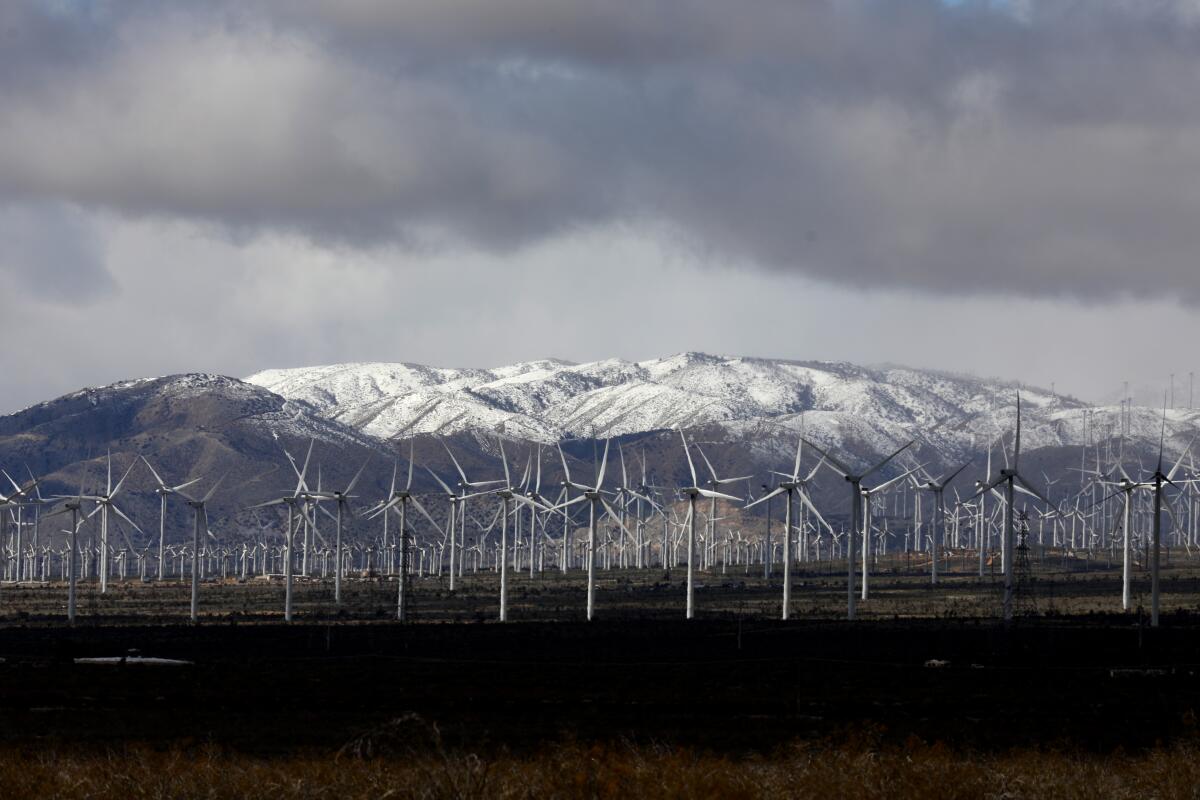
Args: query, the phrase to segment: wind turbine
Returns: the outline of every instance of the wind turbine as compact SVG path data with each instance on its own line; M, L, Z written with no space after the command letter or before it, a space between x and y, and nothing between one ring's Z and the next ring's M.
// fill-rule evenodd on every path
M603 496L602 488L605 474L610 441L606 439L603 457L596 475L596 482L594 487L572 481L565 457L559 445L558 449L564 472L563 487L580 491L580 495L554 508L554 510L563 510L578 503L587 501L589 505L589 534L587 556L587 582L586 619L592 621L594 614L596 542L597 526L600 517L607 515L628 534L627 530L616 512ZM603 513L597 514L598 506L602 507Z
M994 489L1001 484L1005 484L1005 527L1002 544L1002 557L1004 572L1003 618L1006 623L1011 622L1013 613L1013 575L1014 503L1015 492L1019 484L1021 490L1039 499L1049 507L1055 509L1054 505L1029 483L1019 472L1019 464L1021 433L1021 408L1019 391L1016 398L1016 419L1013 456L1010 467L1002 468L996 478L977 490L976 497Z
M535 509L542 508L540 504L521 494L519 489L512 485L508 463L502 439L497 438L505 474L502 488L482 491L460 497L461 501L494 493L502 499L500 551L499 555L500 569L500 587L499 618L501 622L507 621L507 523L510 510L510 504L515 503L527 505ZM493 484L499 481L489 481L488 484Z
M525 492L526 497L538 504L549 511L556 503L540 493L542 474L542 459L541 446L539 442L536 459L537 463L534 484L533 488ZM530 507L530 517L531 533L530 537L531 547L535 537L537 514L537 507ZM546 534L545 529L545 521L543 521L542 536L539 540L544 551ZM530 569L530 578L534 576L534 564L531 552ZM565 512L559 512L565 517Z
M806 477L800 478L803 440L802 436L798 442L792 474L774 473L785 478L775 489L747 505L746 510L781 494L787 494L785 509L785 534L783 544L784 579L782 605L782 620L789 620L791 592L791 554L793 499L794 494L798 494L803 504L828 528L828 524L820 514L807 495L806 486L815 476L823 461L818 463ZM764 555L764 560L769 559L769 555Z
M744 476L733 478L719 478L716 473L711 463L707 458L703 450L699 445L695 443L696 447L709 470L712 479L707 482L711 491L719 491L723 485L749 480L754 476ZM708 518L709 532L708 537L710 542L714 541L716 537L716 497L710 497L710 508Z
M388 501L382 504L372 515L386 514L388 510L394 509L400 518L400 526L401 550L397 597L397 620L405 623L407 616L407 590L409 547L409 536L406 521L407 506L411 503L438 531L442 529L411 492L414 461L414 448L413 441L410 437L410 450L407 477L404 490L395 491L395 473L393 477L392 487ZM447 493L454 497L453 493L446 487Z
M284 616L286 622L291 622L293 616L292 609L294 574L294 528L302 521L306 520L306 509L301 506L301 501L308 497L305 480L315 440L311 440L302 469L296 469L294 460L285 448L284 453L292 464L298 478L294 491L290 494L250 507L254 509L283 504L288 510L284 549L285 593ZM299 520L294 519L298 516Z
M626 464L623 453L623 448L618 441L618 451L621 468L621 483L617 488L618 504L624 524L629 503L636 500L636 520L634 540L634 545L637 549L635 564L640 569L643 565L643 554L641 504L644 500L652 509L661 510L657 504L648 496L646 482L644 453L642 463L642 477L641 484L636 487L630 486ZM628 532L627 526L622 524L622 529ZM628 566L627 562L621 566Z
M68 621L72 626L75 622L77 611L77 585L78 571L77 567L78 553L78 530L83 521L80 517L81 510L84 499L83 491L88 471L86 463L82 471L78 493L72 496L55 496L55 499L65 499L64 508L49 515L50 517L70 512L72 516L71 526L68 535L69 544L67 570L68 574Z
M141 529L116 505L114 501L137 462L136 458L114 487L112 480L112 471L111 450L107 457L107 470L106 487L103 494L91 495L83 498L96 503L96 507L86 518L90 518L99 512L101 516L101 539L99 572L101 593L105 593L107 589L108 557L108 526L110 510L128 523L141 534Z
M201 518L203 517L204 532L208 535L208 522L206 504L210 500L226 477L222 475L201 498L196 499L180 491L176 491L194 511L193 540L193 557L191 567L190 620L193 624L198 621L199 582L199 564L201 556Z
M865 601L869 596L869 587L870 565L872 554L872 515L871 498L873 494L883 492L895 484L910 476L920 468L919 465L883 483L873 487L861 486L861 499L863 510L863 521L862 534L863 538L861 599Z
M341 605L341 589L343 562L342 543L343 510L352 518L356 517L353 510L349 503L354 488L360 479L369 461L368 458L343 490L319 491L312 494L318 500L334 500L337 506L336 516L334 586L335 603Z
M945 512L944 489L972 462L969 460L948 475L936 479L930 477L923 483L916 483L918 490L933 492L935 499L935 512L937 519L933 536L931 574L931 584L937 585L937 567L939 555L939 546L945 535Z
M146 458L142 456L143 461L152 474L157 484L155 492L160 497L160 533L158 543L158 580L162 582L165 578L165 562L164 558L165 542L165 520L167 497L172 494L179 494L181 490L198 482L201 478L195 478L173 487L168 487Z
M468 488L477 490L502 482L497 480L489 481L469 481L465 472L444 440L439 440L455 467L460 477L460 494L457 501L460 512L463 544L465 548L465 536L466 508L464 500L468 493ZM449 591L453 592L455 588L456 564L456 538L458 534L454 525L454 519L452 515L448 543L450 551ZM452 503L452 509L456 505Z
M696 497L705 497L712 500L723 499L737 503L743 502L742 498L699 487L694 463L690 455L688 442L681 429L679 430L692 481L692 486L683 488L683 493L687 495L689 504L687 546L687 572L685 618L690 619L694 618L694 571L696 528Z
M861 484L863 480L881 469L915 442L910 441L873 466L863 472L856 474L826 451L805 438L806 443L824 457L825 461L849 483L851 488L851 525L846 537L847 541L846 548L848 581L847 608L847 619L854 620L856 615L855 578L855 538L861 524L859 518L861 507Z
M22 515L24 507L33 505L35 512L35 532L40 507L45 501L40 492L39 481L26 466L31 481L23 487L5 470L0 471L13 487L15 492L7 497L0 496L0 509L15 509L15 518L16 530L14 540L15 569L13 574L14 580L20 582L23 578L23 533L24 525Z
M1160 606L1160 560L1161 538L1161 511L1165 506L1174 519L1174 513L1164 494L1164 484L1176 485L1172 479L1179 468L1185 454L1189 451L1196 438L1185 449L1169 473L1163 473L1163 454L1165 441L1166 405L1164 399L1164 408L1157 465L1151 479L1143 485L1152 486L1154 491L1153 520L1153 545L1151 563L1151 627L1158 627Z

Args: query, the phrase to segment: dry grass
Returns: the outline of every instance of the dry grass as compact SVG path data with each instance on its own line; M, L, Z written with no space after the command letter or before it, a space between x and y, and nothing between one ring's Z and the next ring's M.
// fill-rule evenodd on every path
M101 754L27 748L0 752L0 786L5 797L72 798L368 798L583 797L606 798L902 798L1170 798L1197 797L1200 784L1200 745L1180 744L1143 753L1104 755L1022 750L996 754L965 754L943 745L912 741L900 747L882 747L869 736L836 743L797 743L782 748L770 756L738 759L688 750L628 745L559 745L531 755L478 756L446 753L439 746L403 747L367 758L361 743L341 754L260 758L206 748L160 750L136 748Z

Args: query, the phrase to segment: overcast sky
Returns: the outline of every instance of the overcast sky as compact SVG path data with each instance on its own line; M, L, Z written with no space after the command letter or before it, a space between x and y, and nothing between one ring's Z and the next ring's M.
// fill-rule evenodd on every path
M684 350L867 363L895 362L1009 377L1098 400L1115 398L1123 380L1160 392L1172 371L1185 387L1200 318L1200 0L788 0L668 2L664 0L316 0L216 2L13 0L0 6L0 411L120 378L200 370L243 376L263 368L365 360L402 360L450 366L491 366L539 357L644 359Z

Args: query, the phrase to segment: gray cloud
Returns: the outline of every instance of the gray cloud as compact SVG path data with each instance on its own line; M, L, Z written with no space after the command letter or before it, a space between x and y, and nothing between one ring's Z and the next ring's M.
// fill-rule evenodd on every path
M504 253L575 231L628 225L654 231L709 259L799 273L825 281L955 293L1009 293L1071 297L1174 296L1193 303L1200 295L1198 215L1200 16L1194 1L1057 0L1029 3L839 0L745 4L534 0L388 3L363 0L300 0L288 4L13 3L0 10L0 72L0 201L10 204L66 202L106 212L213 223L241 237L284 231L347 247L458 245Z
M105 264L102 241L90 221L77 211L57 205L40 204L36 206L0 206L0 270L7 298L28 296L60 306L88 305L113 293L116 285Z

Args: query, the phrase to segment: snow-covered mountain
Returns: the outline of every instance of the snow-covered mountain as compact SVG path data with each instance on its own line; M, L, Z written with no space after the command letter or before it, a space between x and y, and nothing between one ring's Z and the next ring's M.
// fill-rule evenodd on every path
M245 379L365 433L385 439L418 434L490 433L539 441L635 434L675 427L720 427L727 438L759 442L806 428L814 439L853 451L882 452L913 437L943 460L978 451L983 443L1012 428L1016 384L905 367L864 367L843 363L714 356L695 352L638 362L610 360L581 364L546 359L491 369L451 369L401 363L358 363L260 372ZM1090 443L1119 435L1122 422L1121 407L1098 407L1036 388L1022 388L1024 446L1028 449ZM1135 409L1129 422L1131 438L1157 440L1162 415L1151 409ZM1172 410L1168 420L1168 438L1187 437L1196 426L1197 414Z

